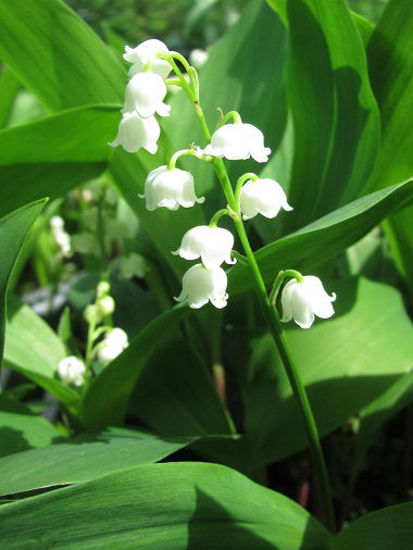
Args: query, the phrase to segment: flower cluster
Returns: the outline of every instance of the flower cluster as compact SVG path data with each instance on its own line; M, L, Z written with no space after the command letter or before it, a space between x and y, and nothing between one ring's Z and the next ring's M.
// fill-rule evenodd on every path
M83 385L84 381L84 377L86 370L84 362L76 356L68 356L60 361L58 365L57 370L59 376L65 384L78 386L79 387Z
M58 247L60 252L63 257L67 257L71 255L71 243L69 234L65 231L64 226L64 221L62 217L58 216L53 216L50 220L49 224L50 224L51 233L55 242Z
M176 301L187 301L190 308L199 309L210 301L217 309L227 306L227 275L221 265L235 263L234 237L229 230L216 226L221 216L227 214L233 219L240 235L246 235L241 223L258 215L271 219L275 218L281 209L288 212L293 209L289 204L284 190L278 182L270 178L260 178L251 172L240 177L234 191L227 179L220 177L228 206L216 213L209 224L191 228L186 232L178 249L172 253L186 260L201 260L186 271L182 281L182 290ZM171 52L160 40L148 40L132 49L127 46L124 58L133 64L129 72L131 79L127 86L122 119L117 137L111 145L121 144L128 151L135 151L142 147L154 154L157 150L156 141L161 133L154 115L168 116L171 108L163 102L166 92L166 83L177 84L184 88L191 100L205 130L206 124L199 101L199 83L196 71L179 53ZM192 173L175 167L179 157L186 154L214 164L218 172L222 177L223 164L221 159L238 160L254 159L258 163L268 162L271 149L266 147L263 133L252 124L244 123L237 111L231 111L221 118L214 133L209 138L209 131L204 132L209 142L204 148L196 147L176 152L167 165L163 165L151 171L146 178L144 192L140 197L145 199L147 209L152 211L158 208L166 208L174 211L180 207L187 208L204 202L205 198L197 196ZM330 317L334 312L331 302L336 298L328 296L318 278L313 276L304 276L294 271L282 294L283 322L294 320L301 328L308 328L314 322L314 315L324 318ZM164 83L172 68L178 79ZM185 76L173 60L177 58L186 70ZM282 282L282 278L275 292L275 299Z
M127 152L133 153L143 148L152 154L156 153L158 149L157 143L161 132L159 124L154 115L157 114L162 117L169 116L170 108L164 101L167 91L165 81L171 70L171 66L169 62L159 57L169 51L164 43L154 38L143 42L135 48L125 47L124 59L133 65L129 69L130 79L126 87L125 98L117 136L109 145L115 147L121 144Z

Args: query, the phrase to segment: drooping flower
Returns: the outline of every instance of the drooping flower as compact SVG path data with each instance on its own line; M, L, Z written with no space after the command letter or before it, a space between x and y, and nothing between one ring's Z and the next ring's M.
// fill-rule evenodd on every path
M258 162L267 162L271 149L264 146L264 138L263 134L259 129L252 125L247 123L238 122L233 124L226 124L219 128L212 136L211 141L202 152L209 155L219 157L224 157L229 160L244 160L251 157Z
M124 114L120 122L117 136L114 141L108 144L113 147L120 145L128 152L133 153L142 148L146 149L150 154L155 154L158 149L157 141L160 136L160 127L155 117L151 116L147 118L142 118L135 112Z
M57 372L64 383L68 384L72 384L79 387L84 384L84 375L86 370L83 361L75 356L68 356L60 361L57 368Z
M259 214L269 218L274 218L282 207L286 211L290 211L294 209L288 204L286 194L279 183L272 179L259 179L255 181L250 180L245 183L241 189L240 196L240 203L241 211L244 220L250 219Z
M224 261L230 265L237 261L231 259L231 253L234 243L234 238L231 232L226 229L218 227L211 227L204 225L195 227L186 232L182 240L180 247L173 254L178 255L187 260L194 260L200 257L204 266L209 269L217 269Z
M182 282L182 291L179 296L173 299L180 301L187 300L189 307L197 310L210 301L216 308L221 309L227 305L228 294L226 293L227 281L227 276L225 272L222 268L209 269L200 263L193 266L184 274Z
M123 113L128 113L136 111L140 117L146 118L152 116L156 113L162 116L169 116L171 107L163 102L167 91L165 83L161 76L150 72L136 73L127 84L125 96L125 101L123 109Z
M283 315L281 321L287 322L292 319L302 328L306 329L310 328L314 321L315 315L324 319L330 318L335 312L331 302L335 301L336 297L335 292L330 297L326 292L319 277L311 276L304 276L302 283L295 279L290 280L285 286L281 295L281 302Z
M122 329L118 328L114 328L109 332L108 332L103 341L99 344L98 351L98 360L105 365L114 360L117 356L121 354L123 350L127 348L128 344L128 336Z
M55 242L61 252L62 256L67 257L71 255L71 241L70 236L64 229L64 221L62 217L58 216L53 216L50 221L51 232Z
M171 66L169 62L158 57L159 54L170 52L167 47L162 41L155 39L150 39L141 43L133 49L128 46L125 46L125 52L122 57L133 65L129 68L129 74L132 75L149 69L150 71L159 75L165 79L169 74L171 70Z
M209 55L207 51L200 49L196 48L190 52L189 60L190 64L199 69L205 64L208 59Z
M194 181L192 176L189 172L176 168L170 170L165 165L159 167L148 174L145 184L145 193L139 197L146 199L146 208L151 211L160 207L164 207L170 210L176 210L181 206L185 208L192 207L196 203L203 203L206 198L196 196L194 188Z

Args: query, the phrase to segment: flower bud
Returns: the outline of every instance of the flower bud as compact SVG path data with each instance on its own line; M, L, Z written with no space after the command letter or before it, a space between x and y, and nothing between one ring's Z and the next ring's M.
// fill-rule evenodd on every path
M310 328L314 321L316 315L321 318L325 319L329 318L335 313L331 302L335 301L336 297L334 292L331 297L325 291L321 281L318 277L312 276L304 276L302 283L295 279L290 280L285 286L281 295L281 302L283 315L281 321L287 322L293 319L300 327L305 329Z
M264 137L262 132L254 126L246 123L239 122L232 124L227 124L219 128L211 137L211 143L207 145L205 149L200 151L205 154L218 157L224 157L229 160L244 160L251 157L258 162L267 162L271 149L264 146Z
M147 72L135 74L127 84L125 96L125 101L123 109L123 113L136 111L140 117L146 118L152 116L156 113L162 116L169 116L171 107L163 102L163 100L167 92L166 86L164 80L158 74Z
M241 189L240 196L240 205L244 220L250 219L260 214L268 218L274 218L282 207L286 211L290 211L294 209L288 204L286 195L279 183L271 179L259 179L255 181L249 180L245 184Z
M205 64L207 60L209 55L207 51L200 49L195 49L190 52L189 60L190 64L199 69Z
M60 216L52 216L49 222L52 230L54 233L54 231L63 230L64 226L64 221L62 217Z
M113 328L106 336L103 341L99 344L98 353L98 360L105 365L114 360L117 356L121 354L124 349L128 346L128 338L126 333L122 329L118 328Z
M68 356L60 361L57 368L57 372L64 383L68 384L72 384L76 386L81 386L84 382L84 375L86 370L83 361L74 356Z
M146 149L150 154L155 154L158 149L157 141L160 136L160 127L155 117L151 116L147 118L141 118L136 112L124 113L120 122L117 136L114 141L108 144L113 147L120 145L128 152L133 153L142 148Z
M109 315L110 315L114 312L115 308L115 302L113 298L111 296L107 295L98 300L97 304L100 314L104 316Z
M101 321L102 317L99 309L96 305L92 304L91 304L87 306L86 307L84 311L83 316L87 323L90 324L93 322L97 323Z
M176 210L181 206L185 208L192 207L196 203L203 203L205 199L202 197L198 198L195 194L193 177L189 172L176 168L170 170L165 166L160 166L148 174L145 184L145 193L139 197L146 199L146 208L151 211L160 207L164 207L170 210Z
M226 293L227 281L227 276L225 272L222 268L208 269L201 264L197 264L193 266L184 274L182 282L182 293L173 299L180 301L187 300L189 307L197 310L210 301L216 308L221 309L227 305L228 294Z
M97 286L97 292L96 290L97 296L98 298L103 296L109 293L110 289L110 284L106 281L101 281Z
M141 43L133 49L128 46L125 46L125 52L123 58L127 61L133 64L128 73L131 75L144 71L148 68L151 72L160 75L164 80L168 76L172 68L169 62L158 57L159 54L169 52L168 48L162 41L155 39L150 39Z
M234 245L234 238L231 232L226 229L217 227L210 227L205 225L195 227L186 232L182 240L181 246L173 254L178 255L187 260L194 260L200 257L204 266L209 269L217 269L224 261L229 264L234 264L236 260L231 259L231 252Z

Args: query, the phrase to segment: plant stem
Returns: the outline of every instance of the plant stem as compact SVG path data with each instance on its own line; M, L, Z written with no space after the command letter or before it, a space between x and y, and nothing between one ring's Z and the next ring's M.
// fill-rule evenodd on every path
M335 531L335 523L331 492L327 470L316 424L306 392L288 345L285 335L280 322L277 310L271 305L262 275L250 245L240 213L239 204L236 200L223 159L216 158L213 162L215 168L229 206L238 216L234 218L234 223L254 277L255 286L264 317L279 352L295 397L301 412L307 436L309 448L323 502L326 522L331 531ZM196 111L207 140L210 141L210 132L198 101Z

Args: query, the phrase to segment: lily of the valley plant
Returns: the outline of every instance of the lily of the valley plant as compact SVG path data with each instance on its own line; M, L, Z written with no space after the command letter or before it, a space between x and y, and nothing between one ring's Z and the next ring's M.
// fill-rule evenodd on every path
M196 194L196 183L191 173L175 166L182 155L191 155L214 168L223 190L223 208L213 216L209 225L195 227L186 232L178 249L173 253L188 261L201 260L185 272L182 283L182 290L176 300L187 301L189 308L198 309L209 303L219 309L227 306L227 274L221 265L234 263L241 255L233 250L234 236L226 229L218 227L219 220L226 215L232 219L246 258L254 278L255 286L266 322L281 355L296 398L299 402L307 432L310 448L330 527L334 522L328 477L312 412L303 386L283 333L277 308L277 297L281 288L282 322L294 320L301 328L308 329L313 324L315 315L324 319L331 317L334 313L332 302L336 296L329 297L317 276L304 275L288 266L275 277L273 288L268 292L247 236L243 221L261 215L270 219L275 218L281 209L287 212L293 211L280 184L271 178L260 179L255 173L247 173L240 177L234 187L230 182L224 161L253 159L260 163L268 162L271 151L265 144L264 134L252 124L243 122L238 112L231 111L221 117L213 134L209 130L202 110L197 72L181 54L168 50L167 46L158 40L148 40L133 48L126 46L124 58L132 64L129 73L131 78L126 88L125 99L117 137L110 145L122 145L127 152L135 152L142 148L153 154L157 153L160 128L156 116L170 116L170 107L164 103L168 82L181 86L194 106L207 143L176 152L166 165L161 165L147 175L143 196L149 211L160 207L178 211L180 206L187 209L206 200ZM168 81L168 76L172 70L177 77ZM108 353L103 346L99 355ZM186 74L179 68L177 62L184 67Z

